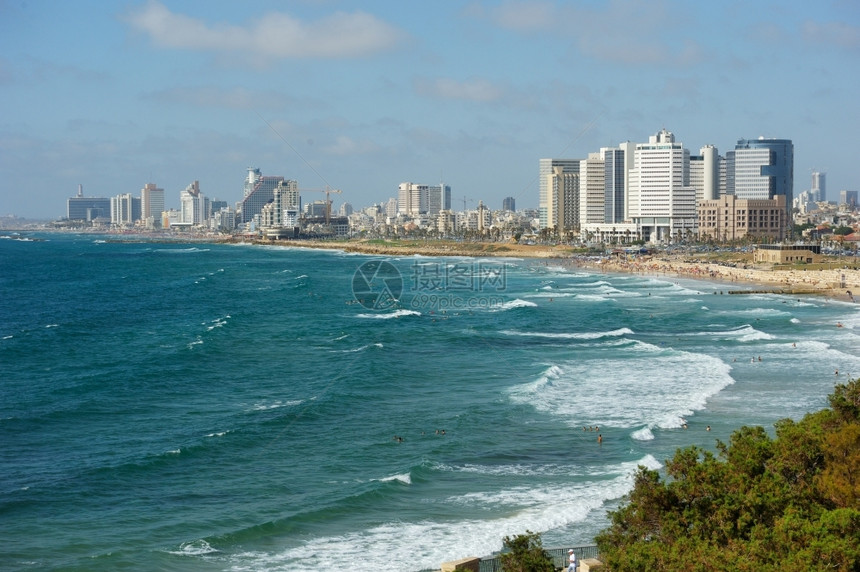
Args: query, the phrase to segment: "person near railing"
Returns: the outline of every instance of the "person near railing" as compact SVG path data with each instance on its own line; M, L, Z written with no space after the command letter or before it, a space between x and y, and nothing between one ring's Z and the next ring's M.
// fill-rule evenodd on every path
M572 548L568 550L569 558L569 565L567 569L568 572L575 572L577 565L576 556Z

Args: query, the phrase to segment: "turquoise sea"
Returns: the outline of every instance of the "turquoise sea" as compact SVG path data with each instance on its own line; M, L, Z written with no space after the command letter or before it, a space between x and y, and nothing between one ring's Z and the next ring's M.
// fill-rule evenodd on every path
M656 276L600 274L541 259L381 258L331 251L226 244L120 243L92 235L45 234L0 238L0 570L308 570L415 571L467 556L486 556L502 548L502 538L529 530L542 533L545 546L588 545L626 492L638 464L658 468L679 447L695 444L710 449L741 425L764 425L824 408L835 383L860 375L860 305L814 297L727 294L740 286Z

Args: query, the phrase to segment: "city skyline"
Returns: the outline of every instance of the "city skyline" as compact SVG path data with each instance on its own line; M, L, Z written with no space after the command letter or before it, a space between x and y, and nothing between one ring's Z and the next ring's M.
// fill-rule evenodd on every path
M785 138L795 142L794 194L811 187L811 171L826 172L829 197L858 188L858 172L851 162L851 100L860 80L860 7L840 0L812 6L804 2L694 5L681 2L635 3L474 2L467 5L421 6L378 1L359 11L341 2L298 2L288 5L265 1L223 6L192 2L82 2L71 5L25 4L0 6L0 101L7 112L0 124L0 214L49 219L63 217L67 201L82 183L85 195L106 197L137 192L148 182L164 189L169 208L190 181L198 180L205 195L234 203L242 198L243 172L255 165L265 174L298 181L300 188L341 188L340 200L358 206L386 202L404 181L451 184L453 204L481 200L497 209L508 196L521 208L538 208L539 178L535 165L541 157L586 157L597 148L642 141L665 126L691 149L714 144L722 155L740 139Z

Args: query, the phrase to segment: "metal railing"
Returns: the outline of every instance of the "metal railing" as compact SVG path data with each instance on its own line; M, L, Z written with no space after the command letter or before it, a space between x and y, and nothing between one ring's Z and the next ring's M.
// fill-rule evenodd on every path
M589 545L577 547L544 548L544 552L551 558L556 569L561 570L566 570L568 563L568 550L573 549L579 563L584 558L592 558L599 559L599 553L597 545ZM504 572L501 562L501 553L497 553L493 555L481 558L479 572ZM438 568L434 569L425 569L418 572L438 572Z
M579 562L584 558L599 558L598 546L594 545L588 545L590 546L553 548L544 548L544 552L551 558L556 569L566 569L568 565L568 550L573 549ZM480 572L503 572L501 561L501 554L496 554L492 556L482 558L480 565Z

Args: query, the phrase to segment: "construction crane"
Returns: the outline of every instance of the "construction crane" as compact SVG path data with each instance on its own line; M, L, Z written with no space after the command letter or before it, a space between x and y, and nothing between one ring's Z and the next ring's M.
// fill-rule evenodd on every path
M332 189L328 187L324 189L307 189L299 188L299 194L304 191L309 192L321 192L325 193L326 197L326 226L330 226L331 206L331 202L329 198L330 193L342 194L342 191L338 189Z

